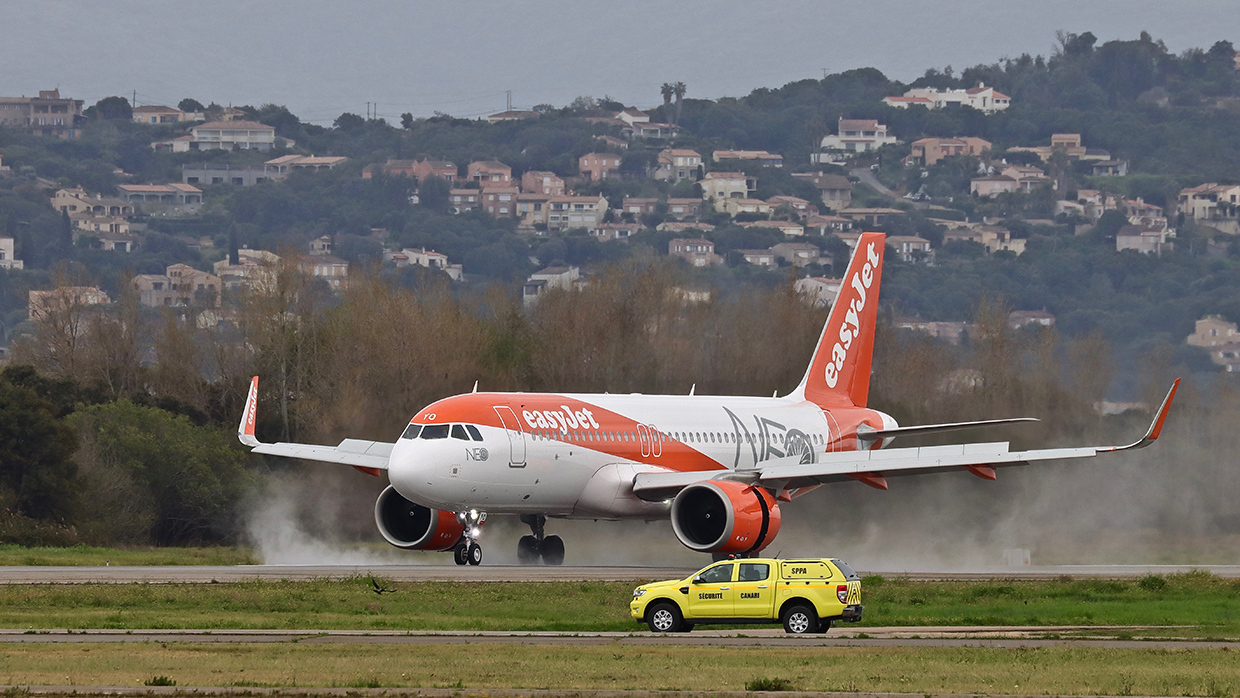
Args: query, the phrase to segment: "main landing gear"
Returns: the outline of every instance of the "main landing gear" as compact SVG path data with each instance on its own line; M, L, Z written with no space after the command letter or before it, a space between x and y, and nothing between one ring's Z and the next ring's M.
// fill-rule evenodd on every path
M520 521L530 526L533 535L522 536L518 544L518 558L521 565L531 565L538 564L540 556L544 564L554 566L562 565L565 553L564 543L560 537L556 535L544 536L546 517L540 514L524 514L520 516Z
M458 565L480 565L483 559L483 551L477 540L480 535L482 526L487 518L485 513L472 509L466 512L457 512L458 521L464 526L464 532L461 539L453 548L454 562Z

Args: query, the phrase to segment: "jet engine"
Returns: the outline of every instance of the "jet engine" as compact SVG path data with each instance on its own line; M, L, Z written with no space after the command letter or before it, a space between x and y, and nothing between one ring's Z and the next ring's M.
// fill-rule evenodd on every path
M781 515L775 498L765 489L736 481L705 481L689 485L678 493L671 506L671 519L674 531L679 540L690 549L701 552L741 554L760 551L774 540L779 530Z
M411 502L398 493L392 486L388 486L378 497L375 507L375 519L379 531L388 542L397 547L407 549L443 551L453 548L464 534L465 526L454 513L433 509Z

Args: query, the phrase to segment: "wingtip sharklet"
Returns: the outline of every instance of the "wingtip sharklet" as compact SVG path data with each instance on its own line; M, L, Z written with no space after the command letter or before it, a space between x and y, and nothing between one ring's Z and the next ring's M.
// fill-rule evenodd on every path
M1176 378L1166 396L1162 402L1148 430L1140 440L1128 445L1112 447L1100 450L1108 452L1113 452L1147 447L1159 438L1170 409L1171 405L1182 379Z
M242 417L238 427L238 437L241 443L252 448L258 446L262 443L255 437L255 428L259 377L254 375L251 382Z

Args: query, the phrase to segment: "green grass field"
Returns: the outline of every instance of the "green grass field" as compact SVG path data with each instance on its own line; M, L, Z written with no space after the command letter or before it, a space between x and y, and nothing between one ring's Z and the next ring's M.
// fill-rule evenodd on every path
M741 690L757 679L785 679L794 690L978 694L1140 695L1232 697L1240 695L1240 653L1205 649L1155 649L1115 650L1063 647L1031 649L953 648L736 648L665 646L436 645L406 646L345 644L218 645L179 643L142 643L121 645L34 645L0 644L0 674L7 683L19 685L140 686L161 677L180 686L396 688L417 687L564 689Z
M376 595L368 578L337 581L280 582L264 581L212 584L156 584L0 585L0 628L312 629L584 631L623 631L640 629L627 614L633 584L616 582L458 583L452 582L382 583L396 593ZM863 581L864 626L958 625L1171 625L1191 627L1166 633L1202 638L1240 638L1240 580L1225 580L1201 572L1128 581L1072 580L991 582L922 582L871 577Z
M29 547L14 545L0 545L0 566L103 566L109 564L115 566L243 565L258 563L251 550L245 548L223 547L193 548L170 547L131 549L104 548L84 546L64 547Z

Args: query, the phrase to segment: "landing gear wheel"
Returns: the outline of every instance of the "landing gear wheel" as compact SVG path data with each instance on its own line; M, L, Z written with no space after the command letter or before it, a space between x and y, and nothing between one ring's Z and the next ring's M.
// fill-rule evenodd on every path
M545 564L551 566L558 566L563 564L565 553L564 543L561 538L557 535L552 535L544 538L539 547L542 558Z
M465 565L469 562L466 556L466 546L463 544L459 544L453 548L453 555L455 564L460 565Z
M521 537L519 541L517 554L519 563L523 565L533 565L538 564L540 557L540 547L538 539L532 535L526 535Z
M466 549L466 557L468 564L475 566L480 565L483 559L483 552L481 546L475 542L471 542Z
M816 632L818 627L818 618L814 609L804 605L795 605L788 608L783 614L782 623L787 634L806 634Z
M647 624L651 631L657 633L680 632L684 625L683 617L678 607L674 603L662 602L647 611Z

